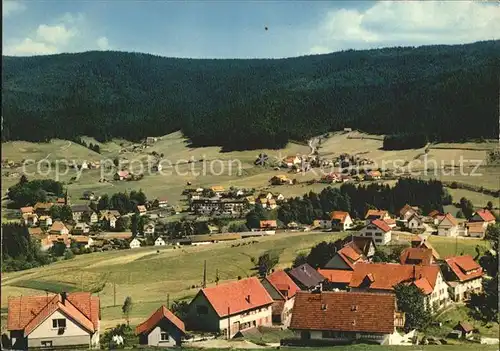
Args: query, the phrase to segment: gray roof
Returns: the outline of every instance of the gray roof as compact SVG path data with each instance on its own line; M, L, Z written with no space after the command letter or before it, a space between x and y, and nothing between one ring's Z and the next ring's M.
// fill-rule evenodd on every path
M72 205L71 208L72 212L92 212L91 208L87 205L83 204L85 205Z
M326 279L312 267L306 263L295 268L289 271L289 275L295 280L301 284L308 288L313 288Z

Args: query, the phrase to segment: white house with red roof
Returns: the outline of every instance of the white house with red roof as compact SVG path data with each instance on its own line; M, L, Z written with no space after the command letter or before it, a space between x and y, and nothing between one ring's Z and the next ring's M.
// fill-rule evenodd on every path
M69 294L63 293L56 295L30 296L9 297L8 304L8 314L7 329L10 333L10 341L13 349L51 348L56 347L68 349L85 348L99 348L100 316L100 302L99 297L93 296L87 292L78 292Z
M389 211L383 210L373 209L369 209L366 214L365 217L366 224L367 224L376 219L379 219L383 221L391 218L388 212Z
M477 211L476 211L470 219L469 222L482 222L487 225L494 224L496 223L496 219L494 215L487 209L482 209Z
M162 305L159 309L154 312L149 318L137 326L135 332L139 337L139 343L142 345L147 345L157 347L168 347L181 346L182 341L186 333L184 323L168 309Z
M287 328L290 323L296 293L301 290L294 281L290 278L286 272L279 270L281 271L276 271L261 280L262 285L273 299L272 312L272 319L273 323L283 324Z
M233 337L241 331L255 327L272 325L272 305L274 301L259 280L255 277L252 277L201 289L190 303L186 319L188 329L209 332L219 332L229 338Z
M333 211L330 215L332 223L331 226L333 230L345 231L352 228L353 226L353 222L349 213L344 211Z
M481 266L469 255L462 256L451 257L446 259L446 267L445 276L450 287L450 294L452 299L457 302L469 299L472 293L478 293L482 291L482 280L484 273Z
M374 238L373 239L376 245L387 245L392 239L392 229L387 223L380 219L373 220L360 230L359 235L361 236Z
M352 291L362 291L382 293L392 292L395 286L401 283L409 284L413 284L421 289L433 311L446 306L449 302L448 286L444 278L438 265L404 265L392 263L359 263L355 265L349 285Z

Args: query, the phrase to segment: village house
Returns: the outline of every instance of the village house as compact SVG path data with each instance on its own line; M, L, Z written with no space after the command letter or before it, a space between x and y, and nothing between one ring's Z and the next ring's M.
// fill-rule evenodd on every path
M282 270L272 273L260 281L273 300L272 309L272 322L288 327L291 317L295 299L295 295L300 289L290 277Z
M29 235L37 239L42 239L40 238L44 237L44 231L39 227L36 227L32 228L28 228L28 231Z
M366 214L365 217L366 224L367 224L376 219L379 219L383 221L391 218L387 210L379 210L369 209Z
M494 215L487 209L482 209L477 211L476 211L470 219L469 222L482 222L486 224L486 226L491 224L495 224L496 223L496 219Z
M167 198L159 198L158 201L158 207L160 208L164 208L168 206L168 202Z
M332 230L343 231L350 230L353 226L353 222L349 213L344 211L334 211L330 213L331 219L331 224Z
M464 321L460 321L454 328L454 332L458 334L458 338L469 339L471 339L473 335L474 329L474 327L469 323Z
M412 230L415 229L419 229L424 228L424 223L421 217L417 214L414 214L410 216L407 221L407 227Z
M404 264L409 265L430 265L436 263L433 257L433 253L431 249L423 248L424 247L412 248L405 248L401 253L400 258L400 263L404 265Z
M35 213L31 214L23 214L21 219L21 223L24 223L25 225L30 227L35 226L38 224L39 218L37 214Z
M368 262L367 257L358 249L356 245L348 244L336 252L334 256L326 263L323 269L318 269L318 272L328 280L333 288L346 289L350 282L354 268L354 265L361 262Z
M262 208L266 209L268 204L268 199L264 197L262 198L258 198L258 202L262 207Z
M261 220L260 223L260 230L276 230L277 228L277 221L275 220Z
M155 240L154 246L165 246L166 244L165 240L160 236Z
M159 309L154 312L148 319L137 326L135 332L139 337L139 344L143 345L147 345L155 347L168 347L181 346L182 341L186 334L184 323L169 310L164 306L162 305Z
M275 175L277 176L273 176L270 180L270 183L273 185L279 185L292 184L292 181L285 175Z
M255 197L253 196L248 196L244 198L246 199L245 200L248 205L255 205Z
M145 225L144 224L143 230L145 235L153 235L155 232L155 227L154 223L149 223Z
M285 167L292 168L295 166L299 166L301 164L302 160L297 156L288 156L283 160L283 164Z
M10 342L13 349L21 350L39 348L53 348L57 347L66 349L81 348L99 348L100 318L100 302L99 297L93 296L87 292L78 292L67 294L63 292L57 295L29 296L9 297L8 304L8 312L7 329L10 334Z
M39 219L39 225L42 227L50 227L52 225L53 221L51 217L49 216L40 216Z
M86 223L80 222L75 225L72 230L72 234L78 235L82 235L87 234L90 232L90 226Z
M89 248L94 245L93 244L94 240L91 237L83 235L72 235L70 238L71 242L76 244L79 248Z
M215 186L211 186L210 189L212 191L217 195L221 195L225 190L223 186L217 185Z
M485 232L486 232L487 224L484 222L467 222L466 225L467 232L468 236L473 237L480 238L484 238Z
M56 235L67 235L69 234L69 230L63 222L59 221L54 221L51 227L50 226L49 234Z
M129 171L123 170L119 171L118 171L115 173L113 178L118 181L127 180L130 178L131 178L131 173L130 175Z
M277 207L276 200L274 199L268 199L267 202L267 209L270 210L275 209Z
M458 235L459 231L459 224L453 215L449 213L446 213L442 219L440 221L437 226L438 231L438 235L441 236L455 237Z
M393 344L391 335L397 334L396 327L404 326L404 314L396 312L396 297L391 294L382 294L343 292L326 292L316 293L298 292L295 301L294 310L289 328L305 343L311 342L310 346L319 345L312 342L316 341L331 342L332 345L338 343L350 343L357 340L374 342L387 345Z
M67 203L68 201L66 197L59 197L55 200L57 201L53 204L56 206L63 206L69 204Z
M419 208L415 206L410 206L409 204L405 204L405 205L399 212L399 219L403 221L408 221L412 216L417 215L418 217L419 213Z
M141 246L141 242L138 238L134 238L134 240L133 238L129 244L130 249L140 248Z
M354 268L349 286L353 292L362 291L384 293L388 293L393 292L394 287L401 283L413 284L419 288L425 296L426 303L424 307L429 303L432 311L436 311L445 306L449 303L448 286L442 275L438 265L404 265L392 263L357 263Z
M365 176L365 180L380 180L382 176L381 172L377 170L374 170L367 172Z
M26 207L22 207L20 208L20 212L21 216L27 214L25 215L30 215L34 213L34 208L32 206L28 206Z
M96 194L93 191L87 190L88 191L84 191L82 195L82 199L92 201L96 200L97 198Z
M252 277L205 288L199 291L189 305L188 311L186 319L188 328L191 330L210 332L218 332L230 339L242 331L255 327L272 325L272 305L274 301L264 287L256 277Z
M392 231L388 224L383 221L379 219L375 219L359 231L360 236L368 237L372 237L374 240L376 245L387 245L392 239Z
M146 137L144 142L145 142L146 145L151 145L157 142L158 138L156 137Z
M321 290L325 278L312 267L306 263L294 268L287 272L292 279L300 288L302 290L312 291L317 290Z
M451 297L454 301L459 302L470 299L471 294L476 293L480 293L482 290L482 280L484 273L481 266L469 255L465 255L463 256L457 256L448 258L445 260L446 264L444 272L448 284L450 288L449 291Z
M355 251L361 254L369 260L372 258L375 253L376 247L374 240L370 237L356 236L352 235L345 238L343 242L343 247L348 246L352 247Z
M114 210L101 210L100 212L100 216L99 220L106 226L113 229L116 227L116 222L119 217L120 217L120 213L118 211Z
M70 248L71 242L71 241L68 234L56 235L52 234L51 236L50 234L40 238L40 246L42 251L46 251L53 247L58 242L63 244L67 247L65 248Z
M211 198L206 198L192 199L190 203L190 208L193 213L203 215L223 214L234 215L242 215L247 212L248 207L247 202L243 199L222 199L218 197Z
M39 216L46 215L50 215L50 209L53 205L53 203L43 203L39 202L35 204L34 208L34 212Z
M136 213L137 213L142 216L143 215L147 213L147 211L146 206L142 205L137 205L136 208Z
M84 221L88 221L92 222L92 219L94 219L94 223L98 221L97 215L92 218L91 218L93 213L94 213L91 208L87 205L83 204L84 205L72 205L71 208L73 219L76 222Z
M313 228L326 229L331 229L332 227L332 221L327 219L317 219L313 221Z

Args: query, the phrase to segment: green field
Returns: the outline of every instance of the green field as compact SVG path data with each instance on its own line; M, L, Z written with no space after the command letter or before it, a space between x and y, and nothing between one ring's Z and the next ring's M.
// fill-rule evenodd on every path
M132 315L134 323L139 321L158 308L159 304L178 299L193 297L201 287L203 272L203 261L207 261L207 279L209 284L214 283L217 270L221 280L231 280L256 274L250 257L256 258L269 249L281 252L277 268L289 267L299 252L306 252L317 243L324 240L335 240L346 235L341 233L302 233L283 234L259 238L251 238L241 241L202 246L187 246L176 249L170 248L161 248L157 254L157 248L149 247L132 250L104 252L77 256L73 260L59 262L43 267L20 272L6 273L2 279L2 307L6 307L8 295L32 294L38 287L41 294L43 290L58 291L65 286L72 288L97 291L102 288L99 292L103 308L102 313L103 325L107 326L115 324L122 319L121 306L126 296L131 296L135 303ZM114 306L114 286L116 290L116 306ZM245 245L253 241L257 242Z
M423 345L401 346L368 345L364 344L340 346L315 348L301 347L280 347L279 350L292 351L308 351L312 350L331 351L447 351L478 350L478 347L480 350L489 351L498 350L498 345L481 345L470 343L466 344L448 345ZM200 350L195 348L183 348L184 350L189 351ZM246 348L247 351L253 351L262 350L262 348L256 349ZM220 348L213 348L211 349L204 349L207 350L223 350ZM142 350L148 350L146 349L141 349Z

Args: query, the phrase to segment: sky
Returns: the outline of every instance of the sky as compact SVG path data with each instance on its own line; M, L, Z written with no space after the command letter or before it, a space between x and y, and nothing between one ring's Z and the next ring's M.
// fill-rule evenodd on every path
M306 1L225 1L85 0L3 0L3 55L27 56L96 50L112 50L149 53L169 57L212 58L277 58L326 53L350 49L364 49L397 46L415 46L435 44L459 44L500 38L500 2L435 1Z

